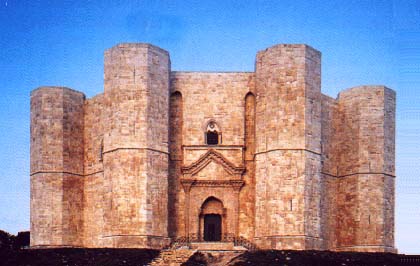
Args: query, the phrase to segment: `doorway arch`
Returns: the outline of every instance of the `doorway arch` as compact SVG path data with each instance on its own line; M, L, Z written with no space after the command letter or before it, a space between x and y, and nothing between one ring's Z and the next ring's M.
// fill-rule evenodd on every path
M208 197L203 203L201 207L199 218L200 224L199 231L200 239L203 241L222 241L226 226L226 210L223 206L222 201L214 197Z

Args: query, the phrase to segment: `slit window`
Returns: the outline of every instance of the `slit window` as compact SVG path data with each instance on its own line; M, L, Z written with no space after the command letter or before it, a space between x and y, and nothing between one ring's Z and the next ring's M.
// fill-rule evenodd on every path
M103 139L102 139L100 144L99 153L99 161L102 162L103 160L103 152L104 148Z

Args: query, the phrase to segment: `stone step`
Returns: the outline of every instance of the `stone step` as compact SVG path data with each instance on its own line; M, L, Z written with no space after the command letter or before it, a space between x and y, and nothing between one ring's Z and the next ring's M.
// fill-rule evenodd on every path
M234 246L234 242L192 242L190 245L192 249L195 249L199 251L235 251L233 250L243 251L247 250L247 249L241 246Z
M168 249L170 250L165 250L161 251L160 255L156 258L150 263L149 262L148 266L179 266L183 263L187 261L196 251L197 250L185 249Z

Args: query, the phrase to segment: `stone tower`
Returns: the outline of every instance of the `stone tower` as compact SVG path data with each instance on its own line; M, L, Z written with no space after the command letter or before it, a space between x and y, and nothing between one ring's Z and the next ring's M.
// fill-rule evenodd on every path
M395 92L383 86L363 86L349 89L339 94L338 103L341 124L336 137L336 173L338 180L335 185L337 207L336 212L336 245L338 250L371 250L394 252L394 213L395 145Z
M34 90L31 95L31 247L132 247L161 248L176 240L194 243L213 241L225 243L252 243L261 248L278 249L310 249L344 251L394 251L395 113L395 92L383 86L363 86L345 90L335 99L321 93L321 53L306 45L280 44L258 52L254 72L191 72L171 71L169 53L150 44L118 44L105 52L105 91L87 100L82 93L64 87L44 87Z
M168 129L170 60L167 52L154 46L146 44L122 44L105 51L105 103L106 107L104 121L103 154L104 181L110 189L106 194L107 207L103 209L107 214L104 223L104 233L107 238L105 246L120 247L140 246L149 247L160 247L169 243L167 231L168 164Z
M66 88L41 88L34 91L31 97L31 240L32 246L71 246L98 245L106 247L148 247L159 248L169 243L167 227L168 167L168 121L170 60L167 52L149 44L121 44L105 51L105 93L97 98L85 103L83 94ZM100 240L95 240L100 233ZM84 117L84 107L87 112ZM85 237L87 243L82 242Z
M83 240L83 218L81 214L83 210L83 184L84 180L83 165L84 161L83 142L84 122L83 124L84 111L83 106L85 97L82 93L61 87L41 87L31 93L31 163L30 167L31 183L31 242L38 246L82 246Z
M309 46L303 45L277 45L258 53L256 63L257 116L256 121L256 153L255 157L256 165L256 217L261 217L256 220L255 231L255 239L263 248L286 249L318 249L323 248L323 238L321 234L321 215L320 200L322 196L321 167L321 128L320 75L320 53Z

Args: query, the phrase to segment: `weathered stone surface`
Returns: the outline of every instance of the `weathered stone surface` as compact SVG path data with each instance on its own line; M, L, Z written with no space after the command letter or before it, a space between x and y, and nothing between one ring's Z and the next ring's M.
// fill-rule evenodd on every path
M82 200L83 194L83 165L84 161L83 140L84 125L83 120L84 113L83 108L85 96L81 93L62 87L41 87L31 93L31 167L30 171L31 179L31 233L31 244L38 246L82 246L83 236L83 204Z
M383 86L364 86L349 89L341 93L338 98L338 105L340 110L341 124L337 131L337 171L338 183L336 188L337 194L335 199L337 203L336 238L338 250L367 251L394 251L394 217L395 139L395 92Z
M260 245L267 248L306 249L322 248L323 240L320 234L321 216L320 208L321 190L321 114L320 71L320 53L306 45L277 45L257 54L256 71L257 109L256 128L256 217L265 217L256 219L256 227L255 236Z
M163 247L169 243L167 230L168 178L168 157L169 83L170 63L168 53L154 46L145 44L120 44L106 51L105 56L105 106L103 150L103 179L109 189L104 195L104 229L99 238L104 239L103 245L109 247Z
M364 86L343 91L336 100L320 92L321 54L307 45L277 45L257 53L255 72L228 72L216 73L171 71L168 52L149 44L134 44L124 43L105 51L105 92L87 100L82 93L60 87L42 87L31 93L31 246L138 247L163 248L172 239L181 238L199 241L204 239L207 215L219 215L222 241L243 237L263 248L286 249L319 249L361 251L394 251L395 107L395 92L383 86Z

